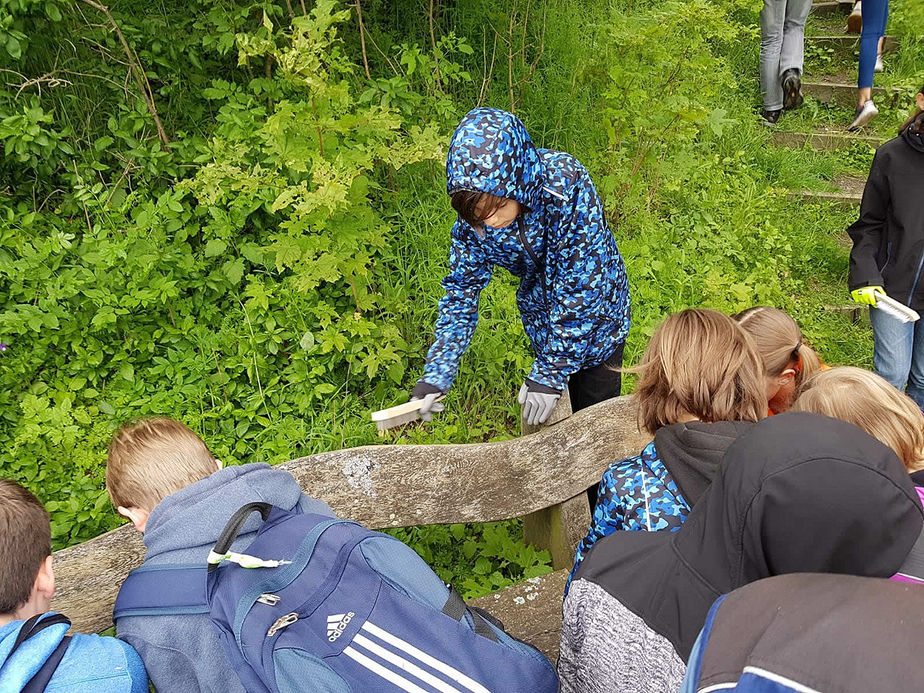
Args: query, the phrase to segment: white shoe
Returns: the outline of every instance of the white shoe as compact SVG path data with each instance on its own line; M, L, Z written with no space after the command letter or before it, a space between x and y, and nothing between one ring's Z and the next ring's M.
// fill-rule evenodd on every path
M848 128L849 131L853 132L858 130L866 124L879 113L879 112L872 100L867 100L862 107L857 107L855 114L855 118Z
M876 73L880 73L884 72L884 64L883 59L880 53L877 57L874 70Z

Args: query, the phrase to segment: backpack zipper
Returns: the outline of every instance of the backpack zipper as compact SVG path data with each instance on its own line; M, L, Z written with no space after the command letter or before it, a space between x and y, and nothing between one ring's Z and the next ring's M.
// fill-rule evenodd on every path
M298 614L293 612L277 619L272 625L267 632L267 637L272 637L280 630L285 628L294 623L298 620Z
M276 606L280 602L281 598L277 594L264 593L257 598L257 602L272 606Z

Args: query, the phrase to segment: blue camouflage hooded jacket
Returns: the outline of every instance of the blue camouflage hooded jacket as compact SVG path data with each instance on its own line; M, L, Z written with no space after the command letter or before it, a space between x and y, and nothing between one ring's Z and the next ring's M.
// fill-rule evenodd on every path
M579 370L598 365L611 356L626 337L630 322L629 288L624 263L604 216L603 207L587 170L571 155L535 147L520 119L499 109L477 108L465 116L453 135L447 160L447 190L449 194L465 189L515 199L524 209L516 221L506 228L485 227L483 238L460 217L452 228L448 275L443 282L445 294L440 302L435 341L428 354L424 380L446 392L451 386L476 326L480 291L488 284L495 266L500 266L521 279L516 297L522 320L536 357L528 378L556 390L564 389L570 376Z

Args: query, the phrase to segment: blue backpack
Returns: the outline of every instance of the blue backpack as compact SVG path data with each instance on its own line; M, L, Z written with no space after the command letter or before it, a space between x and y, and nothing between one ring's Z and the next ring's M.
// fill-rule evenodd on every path
M412 693L554 693L559 688L555 669L540 652L510 636L484 612L469 608L456 592L446 586L414 551L394 538L349 521L283 510L265 503L249 503L233 514L208 559L208 565L145 565L128 575L115 604L114 617L209 613L232 667L248 692L292 693L309 690L326 693L406 690ZM259 512L264 521L245 554L229 551L246 520L254 512Z

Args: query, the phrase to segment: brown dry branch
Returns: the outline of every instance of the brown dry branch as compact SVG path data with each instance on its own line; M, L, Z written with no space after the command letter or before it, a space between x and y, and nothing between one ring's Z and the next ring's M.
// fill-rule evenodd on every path
M361 41L361 47L363 62L366 78L371 80L371 75L368 61L365 37L365 32L362 14L361 0L356 0L355 4Z
M490 83L493 77L497 48L497 43L498 35L495 30L490 65L484 73L477 103L479 107L483 105L485 101ZM483 52L484 58L483 65L487 65L486 42L486 34L483 32Z
M439 59L437 44L435 36L435 25L434 14L435 0L430 0L429 5L428 21L429 25L429 30L434 57L435 75L434 75L437 88L442 91L442 84L440 76Z
M93 0L79 0L83 3L104 14L119 39L128 62L130 71L142 93L146 105L155 123L162 149L166 149L170 142L165 130L157 113L152 90L150 84L137 56L128 43L118 24L112 16L108 7Z

